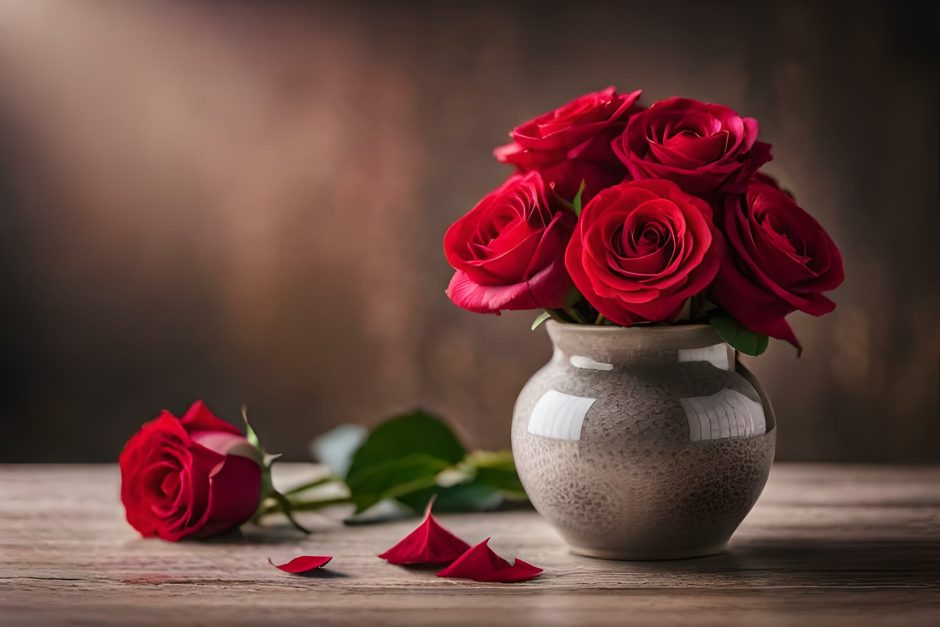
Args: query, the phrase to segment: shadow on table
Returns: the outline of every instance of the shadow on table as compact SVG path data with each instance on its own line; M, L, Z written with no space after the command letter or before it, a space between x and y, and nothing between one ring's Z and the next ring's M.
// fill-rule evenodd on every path
M720 555L694 559L643 563L644 569L652 572L700 574L713 576L731 581L741 579L753 584L755 579L763 579L767 584L823 586L898 585L933 586L940 585L940 539L932 538L887 540L836 540L782 539L743 540L732 544L729 551Z

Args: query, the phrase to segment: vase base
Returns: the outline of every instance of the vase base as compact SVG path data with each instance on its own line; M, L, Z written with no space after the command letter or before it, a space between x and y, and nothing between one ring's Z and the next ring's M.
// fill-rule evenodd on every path
M716 545L670 550L609 550L580 547L569 545L570 551L577 555L600 559L628 561L651 561L688 559L715 555L725 552L728 547L728 543L724 542Z

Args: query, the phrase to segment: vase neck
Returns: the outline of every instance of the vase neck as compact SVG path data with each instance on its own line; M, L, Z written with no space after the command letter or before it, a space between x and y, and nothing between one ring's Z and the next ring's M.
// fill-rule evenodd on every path
M734 353L709 325L638 326L629 328L566 324L549 321L546 326L555 349L555 358L563 360L575 367L597 370L608 370L618 366L640 363L646 366L660 364L667 365L682 362L706 361L726 371L734 368Z

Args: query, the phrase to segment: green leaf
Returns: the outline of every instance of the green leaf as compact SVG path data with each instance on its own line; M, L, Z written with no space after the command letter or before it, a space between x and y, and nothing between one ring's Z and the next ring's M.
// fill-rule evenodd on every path
M438 494L437 508L441 511L478 511L495 508L505 499L525 498L509 450L492 453L478 452L468 454L451 429L442 419L421 410L395 417L377 426L354 453L345 478L357 515L381 502L400 503L420 512L433 495Z
M525 492L517 473L511 451L505 450L496 452L482 451L474 451L465 458L465 463L476 470L476 480L481 483L518 496L525 496Z
M750 330L745 327L727 313L721 310L716 310L709 317L709 322L721 338L733 348L742 353L752 356L757 356L761 354L768 348L769 338L765 335Z
M495 509L506 499L525 500L526 495L516 472L511 452L507 451L490 452L486 451L474 451L466 456L458 466L459 471L451 468L448 472L458 475L462 473L469 479L455 485L441 486L441 479L445 473L438 475L436 486L401 496L396 499L418 512L422 511L430 498L436 494L437 500L434 507L438 511L483 511Z
M499 506L503 501L502 491L492 485L488 485L477 480L473 480L469 482L446 487L435 486L400 496L396 499L417 512L423 512L430 498L436 495L434 510L438 512L468 512L492 510Z
M363 468L347 478L351 501L356 505L356 513L361 512L383 499L395 498L436 485L437 474L449 466L448 462L439 458L422 453L414 453L409 455L376 463Z
M575 306L583 297L579 291L576 287L572 286L566 294L565 301L565 307L567 308Z
M534 331L546 321L551 318L551 314L547 311L543 311L543 312L539 314L533 322L531 326L531 330Z
M350 485L356 483L361 474L370 472L372 467L393 462L409 455L422 454L444 461L448 465L456 464L465 457L466 451L449 426L438 417L419 409L410 413L398 416L388 420L374 429L353 455L346 477Z
M419 409L413 412L392 418L375 428L353 455L346 478L352 500L359 512L385 498L393 498L436 485L437 475L443 470L456 464L465 457L466 451L449 426L439 418Z
M582 209L582 196L584 189L585 191L586 183L583 179L580 184L579 188L572 202L574 212L576 216L580 217Z

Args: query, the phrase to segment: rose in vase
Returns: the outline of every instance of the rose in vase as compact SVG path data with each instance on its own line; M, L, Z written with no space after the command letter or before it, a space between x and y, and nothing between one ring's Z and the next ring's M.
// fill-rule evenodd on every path
M575 285L588 302L610 321L627 327L641 321L664 321L676 316L689 298L704 290L716 275L724 247L723 240L711 220L711 209L707 203L682 191L675 183L663 180L627 181L601 192L584 208L566 254L566 264Z
M522 175L514 175L449 228L444 237L445 254L455 272L446 293L456 305L471 311L485 313L498 313L502 310L510 310L559 307L563 304L571 283L564 265L564 252L576 218L570 211L549 204L543 179L537 171Z
M831 312L836 304L822 293L839 287L845 277L841 254L832 239L814 218L797 205L791 196L777 187L770 177L754 178L748 186L744 194L728 196L721 221L728 245L728 252L717 275L712 292L713 299L748 329L787 341L800 349L800 343L784 317L797 309L818 317Z
M520 172L539 171L548 185L564 200L571 200L577 194L580 184L585 183L583 198L586 202L600 190L623 180L628 172L612 152L610 141L622 133L630 115L639 109L637 103L642 91L620 94L612 87L603 90L586 94L554 110L521 124L511 131L512 142L496 149L494 153L499 161L516 166Z
M718 191L735 191L763 164L771 159L771 146L757 140L759 126L756 119L741 116L733 110L722 105L705 103L685 98L672 98L655 103L647 109L632 116L623 134L612 141L612 148L635 179L658 178L671 180L691 194L708 195Z

